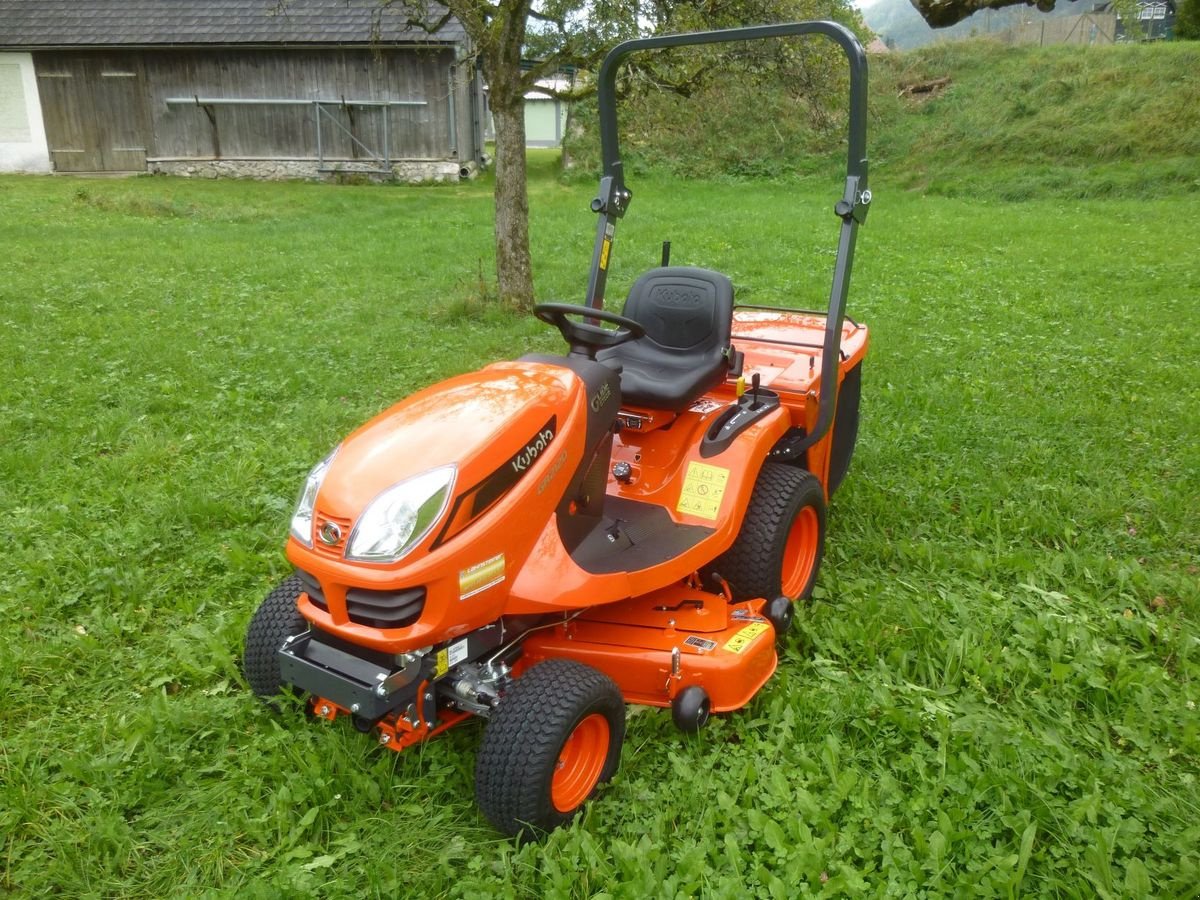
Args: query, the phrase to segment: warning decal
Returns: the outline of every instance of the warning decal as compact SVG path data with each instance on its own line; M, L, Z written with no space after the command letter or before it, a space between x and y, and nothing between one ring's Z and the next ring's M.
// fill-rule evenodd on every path
M468 642L465 638L447 647L447 659L449 666L453 667L464 661L468 655Z
M695 648L700 652L707 652L717 648L717 642L692 635L688 637L684 640L684 645Z
M435 657L435 677L439 678L446 674L451 668L464 661L468 655L468 639L463 639L439 650Z
M677 507L678 512L713 521L717 520L729 474L728 469L693 461L688 466Z
M733 653L740 654L761 634L770 628L767 623L757 622L746 626L739 631L725 644L723 649Z

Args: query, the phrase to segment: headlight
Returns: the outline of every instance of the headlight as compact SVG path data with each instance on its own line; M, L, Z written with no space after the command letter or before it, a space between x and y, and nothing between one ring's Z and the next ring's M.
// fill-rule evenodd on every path
M454 465L434 469L392 486L374 499L359 518L350 536L345 554L348 559L375 562L395 562L404 556L427 535L444 513L451 495L456 473Z
M297 507L291 522L291 534L306 546L311 548L313 540L313 519L316 498L328 469L339 449L340 444L323 460L313 467L308 476L298 501Z

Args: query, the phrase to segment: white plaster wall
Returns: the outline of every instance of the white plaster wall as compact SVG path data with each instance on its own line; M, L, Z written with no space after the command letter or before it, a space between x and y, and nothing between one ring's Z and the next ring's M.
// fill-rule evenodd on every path
M51 169L47 140L42 116L35 72L31 53L0 52L0 172L24 172L49 173Z

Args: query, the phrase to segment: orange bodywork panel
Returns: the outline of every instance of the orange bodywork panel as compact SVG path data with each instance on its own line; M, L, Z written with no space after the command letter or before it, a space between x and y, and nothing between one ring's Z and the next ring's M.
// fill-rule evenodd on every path
M344 559L345 537L337 545L306 547L291 536L286 552L291 563L321 580L328 612L301 597L300 613L320 628L360 645L386 652L400 652L462 635L493 622L507 611L508 583L523 568L543 523L554 520L554 508L572 472L564 461L583 456L585 401L583 384L567 369L541 363L499 363L426 389L383 413L346 438L319 494L314 518L316 530L326 521L337 522L347 537L356 515L381 491L440 462L456 462L456 493L486 484L515 463L524 467L522 481L533 489L513 489L474 512L468 524L455 507L399 562L383 564ZM346 609L346 591L352 587L382 590L424 587L427 599L419 622L405 628L381 629L350 622ZM482 585L472 580L475 572L493 573ZM541 440L542 446L534 456L525 456ZM566 414L553 415L546 410L551 407Z
M530 556L512 584L508 610L511 614L531 614L583 608L642 595L675 583L700 569L733 544L757 476L769 449L790 425L787 411L780 408L750 427L724 452L707 460L700 456L699 442L711 420L711 414L689 411L680 415L669 430L660 429L644 434L622 430L615 438L612 461L630 461L633 476L627 485L609 477L608 495L661 506L675 523L711 529L712 535L663 563L640 570L598 574L583 570L571 557L560 538L558 522L553 518L545 524Z
M627 702L662 707L668 706L681 690L694 684L707 691L714 711L721 712L743 708L776 670L775 630L761 614L762 600L730 605L724 597L679 585L628 601L596 608L561 626L530 635L524 643L523 660L529 666L543 659L570 658L604 672L617 684Z
M792 410L793 424L811 431L818 419L818 395L822 379L821 351L826 320L824 315L780 310L743 308L735 310L733 324L733 344L745 354L744 379L748 385L757 373L761 386L779 394L783 404ZM847 372L861 363L868 349L868 329L846 318L843 324L841 339L841 361L837 375L839 387ZM833 429L837 426L836 417L829 432L807 452L807 468L822 482L828 500L828 480Z
M678 526L697 529L698 538L642 568L605 571L580 566L563 543L560 518L576 514L560 501L589 449L584 446L589 399L582 379L564 366L532 361L498 363L419 392L367 423L344 442L317 497L313 532L332 522L344 536L338 544L307 547L293 537L287 544L288 560L320 581L325 600L320 606L302 594L299 612L319 628L358 645L389 653L413 650L468 634L507 615L552 614L616 604L678 586L730 547L738 534L759 472L775 444L792 428L810 429L816 423L824 317L797 312L739 309L734 314L733 343L744 355L745 382L758 375L761 387L779 395L780 406L757 419L718 452L702 455L702 440L724 410L738 398L734 380L721 384L679 414L630 409L618 416L622 426L613 439L611 461L629 464L627 478L607 477L608 497L656 507ZM436 465L455 465L455 501L434 528L398 562L388 564L348 560L343 555L355 519L380 491ZM379 628L350 621L345 598L350 588L384 591L424 588L425 602L418 621L401 628ZM846 321L839 379L866 355L867 329ZM832 430L807 452L806 466L827 485ZM520 467L508 490L485 490L513 466Z

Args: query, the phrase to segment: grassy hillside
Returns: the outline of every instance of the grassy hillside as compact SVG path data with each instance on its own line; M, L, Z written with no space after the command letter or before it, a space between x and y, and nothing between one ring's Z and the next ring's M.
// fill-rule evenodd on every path
M1200 44L1127 45L1107 47L1006 47L986 40L938 45L873 61L873 136L870 144L876 175L906 187L924 187L940 193L969 195L984 189L1007 199L1043 196L1161 195L1200 191ZM912 100L899 96L904 85L949 76L950 86L928 100ZM978 183L981 173L988 177L986 189Z
M906 53L872 58L869 149L876 183L962 196L983 194L1004 199L1047 197L1161 196L1200 191L1200 45L1188 43L1099 47L1010 47L982 40L937 45ZM665 170L680 176L746 176L833 173L841 163L844 112L829 115L797 102L784 87L746 89L726 78L718 88L690 101L660 95L627 101L622 114L623 143L632 171ZM584 129L568 147L589 175L597 164L591 109L580 109L578 119ZM949 76L949 85L934 95L901 96L905 85Z

